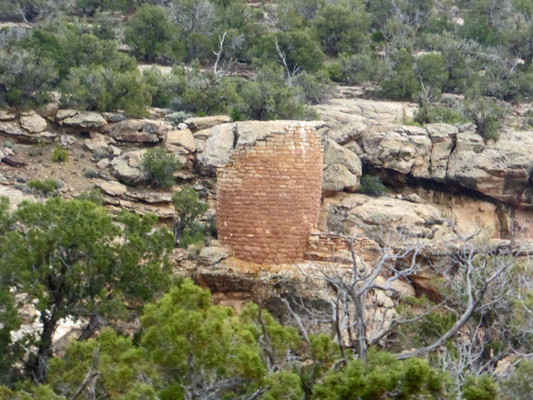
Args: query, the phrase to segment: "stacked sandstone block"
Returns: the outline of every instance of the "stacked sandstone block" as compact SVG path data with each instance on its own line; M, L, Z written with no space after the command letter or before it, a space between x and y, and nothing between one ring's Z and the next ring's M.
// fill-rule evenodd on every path
M273 264L296 263L303 261L311 229L316 228L319 213L322 179L323 157L320 139L314 128L303 124L287 123L285 129L274 131L252 143L237 146L234 151L231 162L217 171L217 227L220 241L231 248L236 256L243 260L261 264Z
M337 234L334 234L317 231L312 231L309 236L308 246L306 250L306 258L313 259L313 256L321 255L329 258L334 257L337 252L343 251L347 251L349 248L348 244L345 238Z

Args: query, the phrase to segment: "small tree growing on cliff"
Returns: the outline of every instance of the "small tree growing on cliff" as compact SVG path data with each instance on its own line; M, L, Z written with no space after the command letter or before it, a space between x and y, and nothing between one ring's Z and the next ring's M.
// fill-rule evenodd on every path
M161 147L155 147L157 148L150 149L145 153L142 159L142 164L147 173L152 184L156 188L170 188L175 182L173 174L181 168L182 166L178 159L172 154L167 153L165 149Z
M165 229L154 228L158 218L152 215L142 217L122 211L116 224L106 210L89 201L66 201L56 198L43 203L22 203L15 212L9 214L7 201L0 202L0 238L0 291L6 296L11 289L11 295L20 294L23 302L29 304L35 301L42 327L36 330L36 352L29 355L25 363L27 374L37 382L45 382L47 373L47 361L51 354L52 338L61 318L85 319L87 323L80 337L86 338L108 318L116 318L132 312L140 302L151 299L158 293L166 289L169 282L167 255L173 243L172 235ZM0 296L0 310L14 298ZM13 347L11 343L0 340L0 345ZM128 312L123 301L129 301Z
M196 191L191 187L184 187L181 191L177 192L173 195L172 200L176 213L174 220L173 231L177 242L180 247L187 247L187 245L201 241L203 238L203 229L196 221L203 216L209 207L205 202L199 201Z

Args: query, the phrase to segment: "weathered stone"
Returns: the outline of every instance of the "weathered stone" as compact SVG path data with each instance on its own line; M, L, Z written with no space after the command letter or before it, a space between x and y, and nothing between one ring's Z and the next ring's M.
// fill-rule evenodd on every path
M324 166L331 166L336 164L340 164L344 166L353 174L358 178L362 175L362 165L360 160L358 156L351 151L339 145L330 139L328 142L326 142L324 153Z
M389 230L394 230L400 235L404 235L418 241L436 239L442 240L454 237L453 225L448 222L449 218L436 207L429 204L419 204L388 197L375 198L360 194L345 194L341 196L337 195L334 199L330 198L325 205L327 210L327 219L326 226L329 231L352 235L356 231L366 237L376 238L381 236L383 239Z
M6 155L2 158L2 162L13 167L24 167L28 165L29 164L25 161L15 156L11 155Z
M61 110L58 110L58 111L55 116L56 123L57 122L59 122L67 118L73 117L79 113L79 111L74 109L65 109Z
M102 149L108 151L106 150L110 147L106 141L99 139L86 139L84 142L84 146L89 150L93 152L97 151Z
M229 116L223 115L216 116L201 117L187 118L184 122L192 131L196 131L206 129L225 123L229 123L231 120Z
M145 119L139 120L126 120L108 126L104 130L109 136L118 142L135 143L156 143L162 140L169 130L173 129L171 125L163 121L156 121Z
M191 153L196 150L196 146L194 138L189 128L184 130L176 130L168 132L166 136L165 142L165 146L167 151L183 155Z
M106 157L97 162L97 164L96 164L99 169L106 169L111 164L111 160L110 159Z
M372 120L382 122L399 123L405 117L412 117L417 108L416 104L399 102L379 101L360 99L340 99L332 99L326 104L321 104L314 107L320 118L326 121L341 121L346 122L350 120L354 121L357 120L361 121L361 117L367 120Z
M533 136L531 131L511 131L503 132L499 140L487 146L479 135L467 132L457 134L457 144L448 162L448 180L455 183L511 205L533 206L533 176L532 172L533 162Z
M22 130L17 122L0 122L0 133L2 133L6 134L10 136L29 136L27 133Z
M425 129L411 126L393 126L385 124L376 124L367 130L363 135L359 144L364 152L360 156L361 160L375 167L391 169L404 174L410 174L423 177L429 176L429 169L432 144Z
M202 134L194 136L197 152L197 159L199 172L206 175L215 176L216 172L216 168L225 164L230 161L235 141L235 124L222 124L209 129L209 133L201 130ZM202 139L206 136L208 136L206 140Z
M231 250L227 247L220 246L216 240L215 243L211 243L210 247L204 247L200 252L198 260L201 264L208 266L214 265L218 263L222 260L227 258L231 256Z
M43 132L47 128L47 124L46 120L39 115L35 113L31 113L30 115L20 117L20 123L23 129L31 133L38 133Z
M124 114L118 113L117 113L106 112L102 113L103 118L109 123L114 123L123 121L127 119L127 118Z
M68 147L77 141L75 137L71 135L64 134L60 136L60 144L64 147Z
M57 103L49 103L42 105L37 108L36 111L41 117L51 119L55 117L59 111L59 104Z
M96 183L96 187L100 188L105 194L112 196L120 196L124 195L127 191L127 187L124 185L118 182L114 181L100 181Z
M323 179L322 188L325 195L331 195L332 193L341 191L354 192L360 187L360 183L357 177L353 174L342 164L334 164L325 168L323 172Z
M127 193L128 198L136 201L140 201L151 204L164 203L171 203L172 199L173 193L165 192L158 192L146 190L144 191L131 191Z
M449 158L454 147L458 130L455 126L447 124L429 124L425 126L432 144L431 155L431 161L429 169L429 177L436 180L443 181L446 179Z
M16 118L16 114L5 109L0 109L0 121L10 121L15 119Z
M142 159L147 150L138 150L136 151L128 152L119 157L113 159L111 163L111 171L114 176L122 182L128 185L134 186L148 182L148 177L142 166Z
M100 113L92 112L78 112L76 114L60 120L60 125L67 127L82 129L95 129L100 128L107 124L106 120L102 116Z

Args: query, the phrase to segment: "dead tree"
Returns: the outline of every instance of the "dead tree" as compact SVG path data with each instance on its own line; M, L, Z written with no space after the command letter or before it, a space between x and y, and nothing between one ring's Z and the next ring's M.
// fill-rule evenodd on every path
M356 252L356 237L343 237L347 243L351 260L350 265L335 263L316 263L311 271L301 271L308 277L325 283L329 289L330 312L319 311L301 302L296 302L298 308L309 314L318 321L331 323L345 363L349 360L351 352L360 359L365 360L368 347L380 344L386 347L387 340L403 326L419 322L434 312L450 312L456 314L456 321L451 328L427 345L396 354L399 359L422 356L441 349L450 340L458 336L469 337L466 341L458 341L458 346L464 348L465 370L475 368L481 373L494 367L498 360L516 350L511 344L496 357L481 357L486 351L490 335L480 341L480 331L487 332L481 323L484 313L499 304L508 309L515 297L510 293L518 287L514 284L516 257L522 251L513 247L513 242L503 246L480 246L475 243L476 236L461 238L452 246L447 247L446 254L451 262L449 266L434 272L446 278L448 295L440 302L427 307L413 316L403 317L396 314L394 307L386 308L381 315L368 301L379 293L398 293L394 283L399 280L407 280L425 270L437 268L428 264L422 266L420 262L428 249L423 240L416 240L411 245L404 236L401 242L395 241L390 233L380 237L379 255L370 263L363 260ZM305 328L301 321L297 324L301 330ZM397 295L396 303L402 299Z

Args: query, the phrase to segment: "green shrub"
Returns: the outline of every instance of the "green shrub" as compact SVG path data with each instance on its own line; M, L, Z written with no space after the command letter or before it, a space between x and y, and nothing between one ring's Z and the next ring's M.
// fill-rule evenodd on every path
M67 149L60 145L56 145L53 151L52 156L52 161L57 162L64 162L68 161L69 155Z
M51 178L43 181L39 180L34 180L27 182L27 186L32 189L34 193L37 193L42 196L47 197L58 189L62 186L61 182Z
M361 184L360 189L360 193L366 194L366 195L378 197L384 195L386 191L386 187L381 181L379 177L375 176L367 175L363 175L360 182Z
M389 64L392 66L380 82L381 87L385 96L391 99L398 100L411 100L420 91L420 83L413 70L414 60L410 52L407 49L403 48L396 53L391 55L385 64Z
M90 179L98 177L98 171L94 170L96 169L88 168L90 169L85 169L83 172L84 177Z
M448 80L449 74L447 70L446 70L444 57L440 54L436 53L428 53L420 56L416 59L415 72L420 81L422 81L425 86L429 90L429 94L435 99L439 99L443 88Z
M198 223L194 222L190 226L183 230L179 238L178 246L185 249L192 245L203 243L205 239L205 234L206 234L204 226Z
M264 35L260 37L258 43L251 51L254 57L261 59L263 63L271 60L275 60L281 64L276 47L276 40L281 51L284 53L287 66L291 73L301 68L308 72L316 72L322 67L325 57L320 48L320 44L314 40L309 34L304 31L296 32L280 32Z
M313 22L315 33L322 44L324 52L333 55L343 52L353 53L358 52L365 47L368 42L365 32L369 24L369 20L368 16L364 11L364 7L360 7L356 10L341 4L327 4L320 8Z
M99 206L103 206L104 204L104 199L102 193L99 189L94 189L92 190L87 192L83 192L76 196L76 199L80 201L89 201Z
M175 60L180 59L184 55L185 49L183 44L179 39L179 33L178 28L174 26L167 11L160 7L151 5L142 5L136 10L134 15L128 22L125 33L125 43L131 47L134 55L139 59L149 62L153 62L157 60Z
M469 121L462 113L457 110L442 104L423 103L418 109L414 116L415 121L420 124L437 123L455 124Z
M67 79L61 87L63 105L90 110L103 111L122 111L128 115L143 116L147 114L147 109L152 101L149 89L139 71L120 72L101 66L73 68Z
M508 113L508 111L504 104L494 99L481 96L475 96L475 97L465 100L465 115L474 121L477 127L477 133L481 135L486 140L498 140L500 136L500 129Z
M186 247L191 244L196 243L204 239L205 230L196 221L203 216L207 210L208 206L205 202L199 201L196 191L191 187L184 187L181 191L177 192L173 195L172 200L176 213L173 229L179 247Z
M180 169L182 165L173 154L167 153L165 149L161 147L156 147L148 150L144 155L142 159L142 165L148 175L153 187L158 188L170 188L174 183L174 179L173 174Z
M495 383L493 378L485 374L477 377L471 376L467 376L464 382L464 385L462 389L463 395L463 400L494 400L498 399L498 385Z
M381 65L378 58L369 53L366 53L354 55L345 53L341 53L337 59L332 64L328 65L327 69L330 76L333 81L350 85L354 85L377 79Z
M50 92L57 77L56 66L52 61L40 59L31 51L27 51L19 46L11 45L13 46L0 46L0 103L5 102L12 106L28 108L48 102L51 99Z

